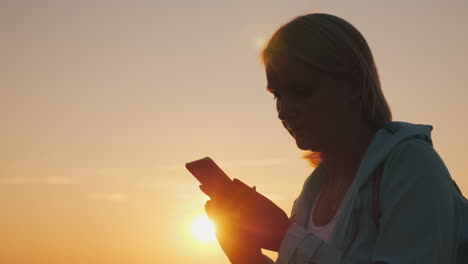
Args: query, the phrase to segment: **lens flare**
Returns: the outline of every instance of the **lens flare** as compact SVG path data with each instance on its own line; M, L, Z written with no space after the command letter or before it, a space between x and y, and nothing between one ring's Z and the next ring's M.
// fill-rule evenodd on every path
M265 37L261 36L257 36L254 41L254 44L256 48L260 50L261 49L262 49L266 46L267 42L267 39Z
M197 242L206 243L210 243L216 241L216 235L215 226L209 219L206 215L202 215L197 217L192 220L190 228L192 236Z

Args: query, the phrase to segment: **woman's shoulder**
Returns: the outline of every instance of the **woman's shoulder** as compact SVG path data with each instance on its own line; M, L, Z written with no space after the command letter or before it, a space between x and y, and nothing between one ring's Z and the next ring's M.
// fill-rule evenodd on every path
M438 153L431 144L424 140L420 139L410 139L402 142L396 146L390 153L385 163L382 178L382 189L391 191L408 190L408 187L415 191L422 191L421 187L431 189L451 185L452 180L449 172L444 162Z
M418 138L412 138L414 139L405 140L396 145L393 149L389 154L386 160L385 164L385 168L392 167L405 167L403 166L419 168L428 167L434 166L447 169L443 160L439 154L435 149L432 144L422 139Z

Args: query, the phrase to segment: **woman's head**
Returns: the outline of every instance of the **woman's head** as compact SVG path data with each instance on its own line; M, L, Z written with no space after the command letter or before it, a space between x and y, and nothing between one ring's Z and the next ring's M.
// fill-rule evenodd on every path
M307 132L310 138L315 137L318 143L323 136L331 137L346 125L354 111L370 129L376 130L392 119L391 112L383 94L376 66L371 52L366 41L359 31L346 21L333 15L317 13L297 17L280 27L271 37L261 54L266 71L269 89L280 96L277 100L277 106L279 117L286 126L308 126ZM314 146L312 142L301 142L299 132L293 130L292 133L301 149L319 152L321 146ZM305 156L314 166L320 160L319 154L313 152ZM318 130L318 124L322 133L314 134L313 130Z

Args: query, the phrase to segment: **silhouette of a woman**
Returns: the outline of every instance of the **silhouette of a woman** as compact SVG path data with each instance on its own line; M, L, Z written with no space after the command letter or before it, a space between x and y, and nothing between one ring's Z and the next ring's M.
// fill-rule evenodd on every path
M306 180L301 193L295 202L290 218L277 206L253 189L236 179L231 190L226 191L225 199L209 200L205 206L207 213L218 225L217 236L222 248L232 264L274 263L261 253L261 248L279 251L276 263L285 264L328 263L455 263L454 218L453 198L455 194L450 175L442 160L432 146L431 134L432 126L392 121L392 114L382 91L377 69L367 42L357 29L343 19L329 14L315 13L297 17L280 27L271 37L261 54L267 76L267 90L274 95L279 119L295 140L298 148L306 151L304 157L315 169ZM379 165L383 168L377 199L374 192L373 176ZM377 224L373 218L373 200L378 199L379 218Z

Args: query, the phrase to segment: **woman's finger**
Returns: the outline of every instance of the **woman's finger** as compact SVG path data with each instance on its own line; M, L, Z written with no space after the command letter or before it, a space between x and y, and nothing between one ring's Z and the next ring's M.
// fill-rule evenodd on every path
M207 214L208 217L214 221L218 221L218 223L222 219L228 218L230 216L229 211L225 206L218 201L216 200L210 199L212 200L208 200L205 204L205 210Z
M250 187L241 181L237 179L234 179L233 182L234 195L233 195L235 202L236 209L237 208L246 209L254 206L256 195L257 194L255 186L254 187Z
M248 185L236 178L234 178L233 181L232 180L234 186L236 186L241 189L250 189L250 187Z
M251 187L236 178L233 181L233 189L236 190L237 193L243 196L247 195L251 195L255 193L256 192L256 188L255 186Z
M205 211L208 217L209 218L214 221L216 218L216 214L214 209L213 202L212 200L208 200L205 204Z
M210 196L208 187L207 187L204 185L199 185L199 188L202 192L208 196Z

